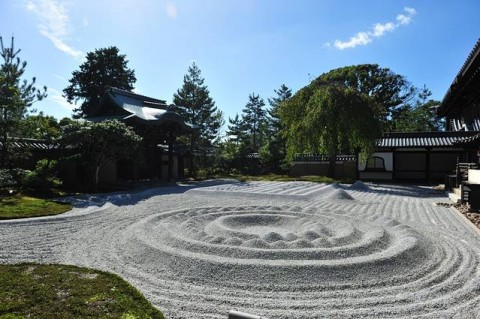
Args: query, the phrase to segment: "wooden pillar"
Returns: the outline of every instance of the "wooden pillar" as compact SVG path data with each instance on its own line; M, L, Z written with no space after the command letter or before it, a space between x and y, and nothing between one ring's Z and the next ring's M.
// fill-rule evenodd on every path
M396 149L392 149L392 180L396 180Z
M426 149L425 167L425 176L427 181L429 181L431 176L430 171L430 150L431 150L428 146Z
M167 134L168 148L168 181L170 182L172 178L173 162L173 146L175 139L174 134L173 136L172 132L168 132Z

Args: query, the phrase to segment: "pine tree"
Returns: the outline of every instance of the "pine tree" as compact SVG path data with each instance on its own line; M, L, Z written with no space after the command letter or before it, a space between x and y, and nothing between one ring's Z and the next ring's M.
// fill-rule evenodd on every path
M283 83L279 89L274 91L278 96L270 98L268 100L271 107L268 111L270 127L272 132L275 139L280 140L279 134L281 130L281 122L279 114L279 107L281 103L286 101L292 97L292 93L290 89Z
M114 87L126 90L132 90L136 80L134 70L130 70L127 66L128 61L125 55L119 54L119 49L115 46L106 48L97 49L93 52L87 53L86 60L80 67L80 70L73 71L72 77L69 81L70 85L63 90L66 98L70 103L81 101L82 103L79 108L74 109L76 118L94 116L98 106L105 93L109 87Z
M26 80L21 81L27 65L26 61L22 62L18 56L21 50L16 50L14 46L14 38L12 38L10 47L4 47L3 38L0 36L0 55L3 59L3 63L0 66L0 140L1 144L0 161L0 166L6 167L15 156L17 151L11 147L11 139L16 133L22 119L26 115L28 108L37 101L41 100L47 96L46 92L47 88L44 86L42 91L35 87L35 76L30 83Z
M268 155L272 162L273 169L278 170L281 162L285 159L286 153L286 143L285 139L282 135L282 125L280 116L279 111L281 104L287 101L292 97L292 93L290 89L283 83L279 89L274 91L278 96L270 98L268 100L271 107L268 111L268 115L270 139L267 147Z
M210 93L207 86L204 83L204 78L201 77L201 71L194 62L188 69L188 73L184 77L183 86L174 94L173 103L177 106L176 111L189 123L199 128L199 132L198 136L191 137L189 142L192 150L200 146L208 147L212 146L213 140L218 137L220 127L223 125L223 113L217 109L213 100L209 95Z
M230 139L238 144L244 139L245 132L244 131L244 125L241 119L237 113L233 119L229 117L229 124L231 124L227 126L227 130L226 135L230 137Z
M265 105L264 100L254 93L249 95L249 101L246 105L242 112L242 121L244 125L245 130L250 136L250 147L253 152L258 152L262 142L264 135L263 129L266 122L266 112L263 108Z

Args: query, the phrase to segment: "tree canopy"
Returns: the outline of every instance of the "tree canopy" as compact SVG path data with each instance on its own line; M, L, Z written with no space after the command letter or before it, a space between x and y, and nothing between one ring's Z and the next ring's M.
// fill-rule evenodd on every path
M355 90L360 93L368 96L374 100L376 105L382 106L382 115L383 131L391 131L395 130L394 123L398 114L397 110L408 104L415 98L416 92L416 88L410 84L404 76L396 74L388 68L383 68L376 64L364 64L338 68L323 74L313 81L311 85L315 87L319 87L330 84L335 84L344 86Z
M269 103L271 107L268 111L268 121L269 125L268 129L270 138L261 155L270 159L273 169L278 171L285 159L286 153L286 141L283 135L283 123L279 113L280 105L289 100L292 96L291 90L283 83L278 90L274 90L276 96L268 99Z
M126 158L131 158L137 155L137 150L140 146L141 137L137 135L134 131L123 123L115 120L96 123L88 122L74 122L68 125L62 127L62 142L67 150L69 150L72 158L76 158L89 169L89 177L94 184L98 185L100 170L108 163L114 160Z
M395 131L402 132L417 132L421 131L423 132L440 131L444 129L445 124L445 120L437 118L436 114L432 109L440 105L440 101L435 100L428 98L432 95L431 91L424 86L418 93L415 101L412 106L408 104L396 111L397 115L394 124Z
M264 100L259 95L255 95L255 93L249 94L249 100L242 111L242 122L243 128L247 135L250 137L248 141L248 145L253 152L258 152L261 145L262 144L265 131L265 126L267 123L266 112L264 108L265 104Z
M201 71L195 62L188 69L187 74L184 76L183 85L174 95L173 102L176 106L176 111L188 122L198 127L199 131L198 140L194 138L189 141L192 148L199 146L209 147L218 136L220 128L223 124L223 113L215 107L215 103L211 97L208 88L204 83L204 79L201 75Z
M80 69L73 72L70 81L70 85L63 90L63 91L68 102L82 102L79 108L74 109L74 118L93 116L102 98L109 87L114 87L126 90L132 90L136 79L134 70L129 69L127 65L128 61L126 55L120 54L117 47L113 46L107 48L97 49L93 52L87 52L86 61L80 65Z
M44 86L42 91L34 86L36 81L35 77L30 81L22 80L27 65L27 61L22 61L19 57L20 49L15 49L13 37L9 48L5 46L2 37L0 37L0 55L3 61L0 67L0 141L2 145L2 152L0 152L0 166L7 166L16 155L17 150L11 147L11 138L18 134L19 126L21 121L27 113L28 108L34 103L46 97L47 88Z
M285 126L284 133L287 140L287 150L289 159L293 159L297 152L308 152L326 154L331 156L331 165L335 160L335 156L340 152L350 152L360 149L365 153L372 152L375 146L375 140L381 136L380 106L373 98L364 93L343 84L330 84L318 85L318 83L313 83L298 91L294 96L280 106L280 115ZM333 164L329 174L333 175Z

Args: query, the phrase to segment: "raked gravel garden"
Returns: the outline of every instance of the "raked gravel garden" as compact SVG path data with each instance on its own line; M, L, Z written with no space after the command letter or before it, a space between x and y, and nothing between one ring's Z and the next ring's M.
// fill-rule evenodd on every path
M237 182L229 179L148 189L142 192L70 197L74 209L61 215L17 220L0 221L0 263L7 264L26 262L68 264L104 270L118 274L139 290L169 318L226 318L230 309L272 318L476 318L480 312L480 232L454 208L437 204L448 202L444 194L428 187L397 185L357 183L350 185L324 184L305 182Z

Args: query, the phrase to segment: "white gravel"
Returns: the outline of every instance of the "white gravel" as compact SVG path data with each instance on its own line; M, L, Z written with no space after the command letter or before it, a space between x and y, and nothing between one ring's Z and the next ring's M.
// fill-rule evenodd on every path
M205 183L195 187L185 185L152 189L139 193L70 198L76 207L73 211L59 216L0 222L0 263L36 262L73 264L115 272L134 285L169 318L226 318L230 309L273 318L476 318L480 312L480 233L454 209L435 205L447 199L444 195L425 187L390 185L369 185L359 182L351 186L329 185L300 182L266 182L236 183L226 181Z

